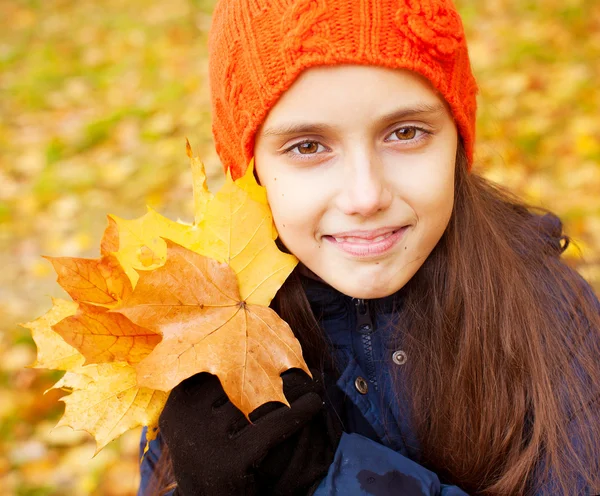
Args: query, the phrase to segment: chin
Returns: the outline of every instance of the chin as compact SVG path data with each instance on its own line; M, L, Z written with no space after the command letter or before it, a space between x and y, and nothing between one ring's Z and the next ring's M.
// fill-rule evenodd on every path
M368 299L385 298L383 297L389 296L396 292L391 290L384 290L372 291L358 290L355 295L349 295L355 298Z
M359 284L355 285L328 283L333 287L344 294L352 298L369 299L383 298L392 294L399 290L399 286L396 290L394 287L378 288L369 287Z
M414 274L413 271L400 270L389 267L383 271L379 270L373 273L354 274L354 277L339 277L339 275L325 280L330 285L347 296L363 299L374 299L387 297L397 292L404 287ZM390 278L384 276L392 270L396 277Z

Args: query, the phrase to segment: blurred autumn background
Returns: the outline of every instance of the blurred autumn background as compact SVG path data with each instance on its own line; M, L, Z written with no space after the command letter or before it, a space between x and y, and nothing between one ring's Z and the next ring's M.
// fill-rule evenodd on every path
M189 167L184 148L185 136L204 160L215 188L222 173L212 144L207 83L206 37L215 0L128 1L2 0L0 4L0 160L0 493L4 495L134 495L138 484L137 456L139 431L127 433L93 458L94 443L88 434L63 427L52 431L64 408L58 390L43 394L61 375L57 372L26 368L36 357L29 331L17 325L35 319L51 307L50 296L65 297L48 262L41 255L95 257L108 212L127 218L141 216L147 204L170 218L191 220L192 196ZM512 188L527 199L559 213L577 244L568 249L565 257L600 291L600 2L592 0L458 0L467 32L474 70L481 87L476 170Z

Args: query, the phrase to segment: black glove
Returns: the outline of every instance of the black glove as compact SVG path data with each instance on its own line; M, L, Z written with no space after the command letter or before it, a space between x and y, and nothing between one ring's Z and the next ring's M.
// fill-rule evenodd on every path
M334 457L343 429L338 413L341 412L344 394L333 382L324 388L323 377L318 371L311 369L315 386L317 387L320 395L325 397L325 406L307 423L297 432L288 439L271 449L263 461L256 470L256 477L260 494L276 496L303 496L313 493L326 475ZM286 372L282 376L284 380L284 391L286 382Z
M170 450L175 477L179 487L176 492L179 496L206 495L244 495L265 494L264 484L268 484L291 469L295 454L292 442L293 436L303 430L306 434L297 438L300 444L309 443L305 429L315 418L318 423L322 423L323 401L323 387L320 381L314 381L302 371L293 369L283 374L284 392L292 408L276 402L266 403L250 415L253 424L249 423L242 413L228 400L217 377L206 373L198 374L184 381L171 392L159 420L161 435ZM319 473L326 473L333 457L326 456L321 460L314 460L328 465L319 469ZM281 446L281 458L274 459L267 456L272 449ZM284 454L289 462L281 466Z

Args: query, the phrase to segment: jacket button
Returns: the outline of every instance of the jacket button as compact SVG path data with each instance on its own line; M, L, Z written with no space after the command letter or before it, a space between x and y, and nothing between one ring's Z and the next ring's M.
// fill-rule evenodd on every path
M393 362L398 365L404 365L407 361L407 353L402 350L398 350L393 353L392 358Z
M366 380L362 377L358 376L355 380L355 387L358 392L363 395L367 394L368 390L368 384Z

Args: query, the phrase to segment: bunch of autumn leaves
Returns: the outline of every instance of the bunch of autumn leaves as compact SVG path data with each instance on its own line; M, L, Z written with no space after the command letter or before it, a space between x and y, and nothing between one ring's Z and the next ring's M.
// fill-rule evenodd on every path
M234 182L228 173L224 187L214 195L208 191L203 163L193 156L188 142L187 151L191 161L194 190L195 223L191 225L172 221L151 210L137 220L125 220L109 215L107 228L101 242L101 258L48 257L58 275L58 281L73 300L54 299L51 311L25 326L30 329L39 351L34 367L66 370L65 375L52 387L67 389L71 394L62 398L66 405L64 415L58 424L88 431L96 438L97 451L127 430L142 425L149 426L148 440L155 438L159 416L170 391L183 380L199 372L209 372L218 376L230 400L246 415L265 402L276 401L288 404L283 394L280 373L296 366L308 372L299 344L289 326L267 305L298 262L295 258L278 250L275 241L277 236L264 189L256 183L251 162L245 175Z

